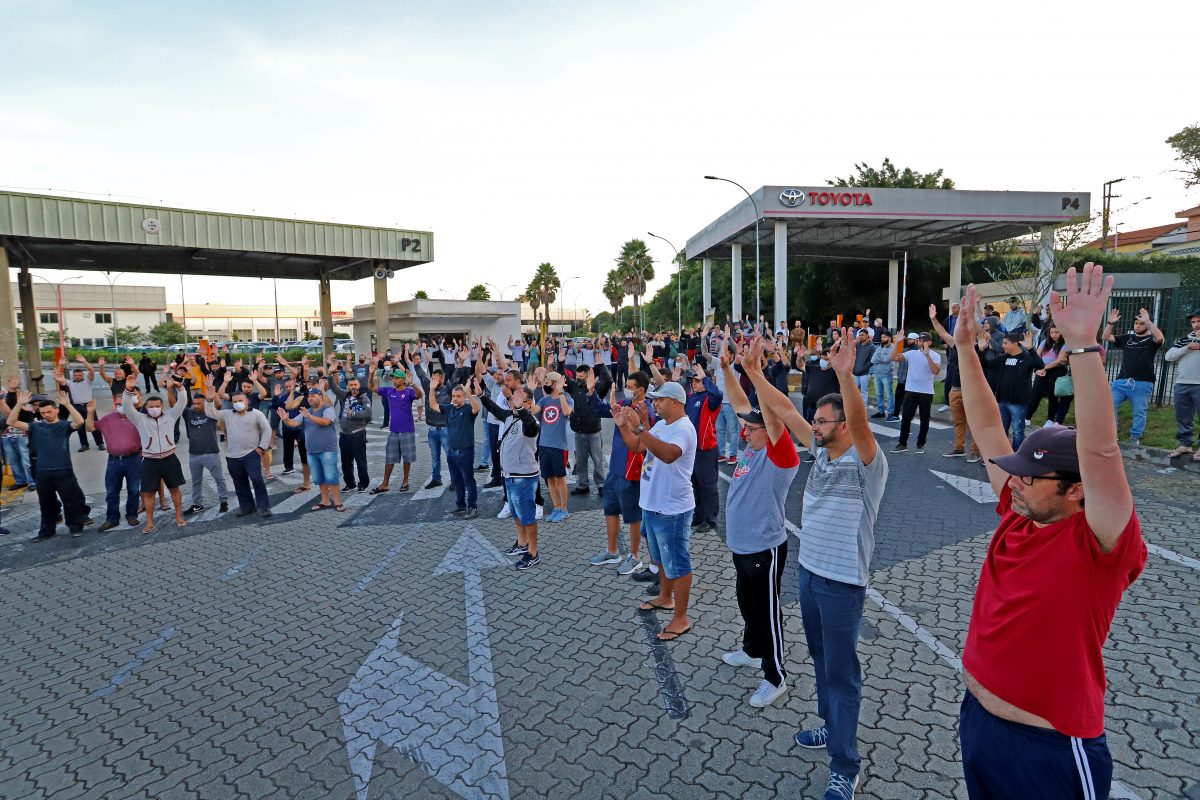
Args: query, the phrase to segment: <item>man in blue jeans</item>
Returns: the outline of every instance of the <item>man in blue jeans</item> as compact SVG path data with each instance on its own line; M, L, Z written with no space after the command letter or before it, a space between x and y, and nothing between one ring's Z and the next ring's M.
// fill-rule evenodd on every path
M875 538L873 531L889 470L885 456L879 449L853 376L857 346L845 330L826 355L841 392L819 397L811 426L782 393L759 391L759 397L814 457L804 493L803 526L799 542L799 595L806 642L813 662L817 694L817 711L823 724L795 734L795 742L803 748L826 749L830 760L830 776L823 800L853 800L861 763L856 741L862 682L857 643ZM764 343L758 341L741 364L756 388L767 383L760 366Z
M427 441L431 454L432 466L431 480L424 486L425 490L442 486L441 464L443 451L449 451L449 433L445 409L452 404L451 390L446 384L443 371L439 368L433 368L432 373L426 374L424 365L419 362L415 364L415 370L424 390L425 398L425 420L428 426ZM440 411L434 411L430 404L430 397L435 395Z
M1164 335L1154 324L1145 308L1139 309L1130 334L1114 335L1114 327L1120 319L1120 312L1114 308L1109 312L1102 339L1114 348L1123 350L1122 366L1117 377L1112 383L1111 388L1115 414L1119 425L1121 405L1128 400L1131 404L1133 413L1129 442L1138 446L1146 426L1148 407L1155 380L1154 366L1158 351L1164 340Z
M436 391L427 395L429 409L436 413L445 413L447 418L448 439L447 460L452 483L455 488L456 510L450 515L465 519L472 519L478 516L477 501L477 484L473 473L474 457L474 422L483 409L475 393L478 387L478 380L473 378L470 392L461 384L452 388L450 405L445 406L440 403Z
M130 526L138 525L138 506L141 487L142 450L138 431L134 424L117 410L95 420L95 400L87 402L86 430L99 431L103 436L108 448L105 476L106 500L106 521L98 527L98 532L105 532L118 526L120 519L120 492L123 484L126 488L125 519Z

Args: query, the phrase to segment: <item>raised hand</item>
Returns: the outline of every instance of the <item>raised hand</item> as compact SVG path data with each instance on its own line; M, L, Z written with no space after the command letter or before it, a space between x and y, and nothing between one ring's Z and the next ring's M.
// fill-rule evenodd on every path
M64 390L60 389L57 394L59 404L65 407L70 405L70 401L68 393Z
M1082 275L1078 275L1074 266L1068 269L1066 275L1065 305L1055 313L1055 323L1066 342L1072 349L1094 345L1097 340L1097 330L1112 291L1113 276L1104 276L1102 265L1086 262L1083 267ZM1058 308L1061 299L1058 291L1051 291L1051 304Z
M282 407L277 408L277 413L280 419L286 419L288 416L286 409ZM211 394L209 397L211 398Z
M75 361L86 365L87 362L85 358L82 354L78 354L75 358Z
M90 400L85 404L87 413L90 414L94 414L96 406L95 400Z
M1115 325L1119 321L1121 317L1120 312L1116 308L1112 308L1109 312L1107 318L1107 323L1110 325Z
M955 326L954 340L957 345L972 346L979 339L981 331L977 318L979 298L976 287L972 284L966 287L960 305L960 312Z
M928 312L930 320L936 320L938 316L938 310L936 304L930 303L928 308Z
M105 366L107 362L104 356L100 356L97 361L97 365L101 367Z
M27 405L31 402L32 394L30 391L19 391L17 395L17 401L18 405L23 406Z
M846 335L843 329L843 335L835 341L828 353L827 358L831 368L839 375L852 376L855 361L856 349L856 342L854 337Z

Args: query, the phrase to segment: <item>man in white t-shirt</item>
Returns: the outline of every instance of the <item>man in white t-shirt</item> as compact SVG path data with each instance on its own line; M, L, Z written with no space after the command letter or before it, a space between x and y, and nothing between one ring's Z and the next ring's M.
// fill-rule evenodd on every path
M908 334L906 341L910 348L892 355L894 361L906 360L908 369L902 408L899 441L891 453L903 453L908 451L908 442L913 416L919 408L920 422L915 453L923 453L928 435L935 377L941 370L941 357L932 347L932 339L928 333Z
M691 626L686 613L692 585L692 569L689 550L691 520L695 505L691 481L697 446L697 432L686 414L686 394L678 382L668 381L661 387L648 393L659 420L648 430L649 416L644 404L625 408L613 417L630 452L645 452L640 483L640 506L642 510L642 531L646 538L653 563L659 567L660 587L658 596L640 605L640 611L673 611L673 618L657 636L661 641L671 641L690 631Z

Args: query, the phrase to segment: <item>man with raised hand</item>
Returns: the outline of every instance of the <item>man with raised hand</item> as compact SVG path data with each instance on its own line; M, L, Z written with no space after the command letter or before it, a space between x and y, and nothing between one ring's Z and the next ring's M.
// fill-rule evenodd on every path
M785 504L789 488L799 469L799 457L782 419L766 404L753 408L733 373L730 355L726 349L721 356L721 368L726 374L726 385L730 387L732 407L746 424L747 446L742 452L731 476L726 505L726 542L732 554L736 575L736 594L744 625L741 648L722 655L726 665L762 668L763 680L748 702L752 707L766 707L787 693L779 586L787 556ZM764 343L760 338L742 361L746 374L761 373ZM779 390L765 385L758 390L760 399Z
M7 425L28 433L32 452L36 454L33 469L40 510L39 532L33 541L44 541L54 536L61 502L63 517L73 537L81 536L84 528L91 524L90 509L73 470L69 449L72 434L86 426L85 419L71 403L67 391L59 390L57 404L44 395L38 395L36 401L30 392L20 391L10 410ZM22 411L32 402L36 416L32 422L22 418ZM88 412L93 413L94 405Z
M961 706L959 730L968 796L974 800L1043 797L1104 798L1110 791L1112 762L1104 734L1104 696L1106 685L1102 649L1122 594L1144 569L1147 553L1124 468L1097 333L1111 294L1112 280L1089 261L1078 276L1074 266L1066 272L1066 296L1051 293L1054 322L1066 341L1075 386L1077 429L1055 426L1034 431L1014 454L976 353L978 294L973 286L967 287L955 336L967 420L983 455L1001 519L989 545L976 590L963 658L963 674L967 691Z
M174 376L168 372L165 378L171 388L172 405L165 407L161 398L153 396L145 398L143 413L134 406L137 396L137 374L131 374L126 378L126 387L119 410L138 430L141 447L140 486L142 503L147 517L142 533L151 535L156 529L153 513L155 496L161 483L165 484L171 496L174 507L176 527L185 527L181 488L186 482L176 453L175 424L183 412L185 404L174 392Z
M878 447L853 376L856 350L853 338L843 331L826 355L841 392L818 398L811 426L784 395L775 391L760 394L760 402L770 407L815 459L808 476L803 501L803 524L798 551L800 604L807 645L813 660L819 712L823 725L796 733L795 742L806 749L826 748L830 758L830 777L823 800L852 800L861 764L856 739L861 693L861 668L856 649L875 538L874 527L889 471L887 460ZM757 369L747 374L759 391L770 382Z

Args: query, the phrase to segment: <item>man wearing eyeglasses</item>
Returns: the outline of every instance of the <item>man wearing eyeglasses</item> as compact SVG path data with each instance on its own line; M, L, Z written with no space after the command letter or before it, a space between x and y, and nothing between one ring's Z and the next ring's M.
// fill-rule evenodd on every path
M802 747L828 751L831 776L823 800L852 800L862 765L856 742L862 683L857 644L875 538L874 527L890 468L871 431L866 408L853 376L856 357L855 338L843 330L826 355L841 391L818 398L811 426L784 394L774 390L761 368L765 343L757 340L742 361L743 369L758 392L759 403L779 418L814 458L804 491L803 522L798 551L800 605L807 646L813 660L820 726L798 732L793 739Z
M982 452L1001 518L980 571L962 663L967 692L961 705L959 731L968 797L1001 800L1036 797L1107 798L1112 778L1112 761L1104 734L1105 671L1101 652L1121 596L1144 569L1147 553L1120 453L1097 332L1107 306L1113 278L1104 279L1102 267L1086 263L1079 282L1074 266L1066 272L1065 306L1056 292L1051 293L1054 321L1065 340L1075 386L1077 430L1055 426L1034 431L1014 453L976 351L978 297L974 286L967 287L955 336L967 423Z

